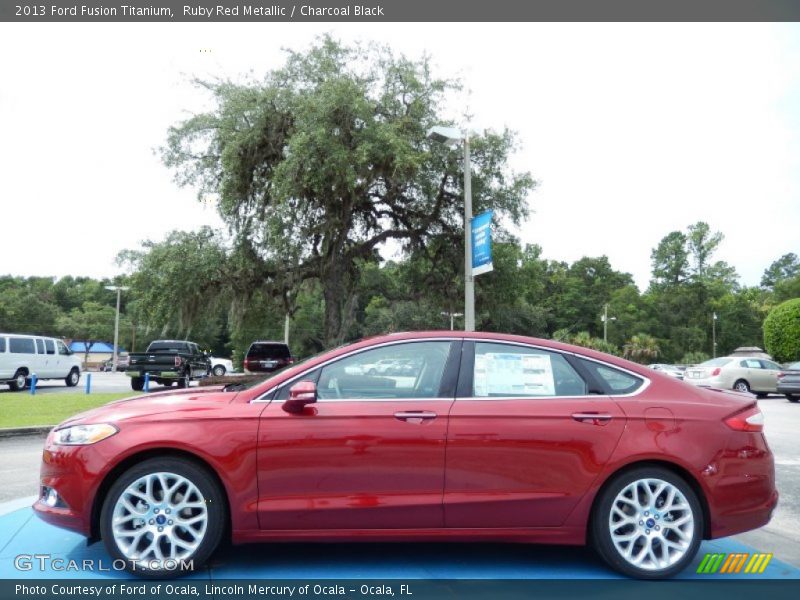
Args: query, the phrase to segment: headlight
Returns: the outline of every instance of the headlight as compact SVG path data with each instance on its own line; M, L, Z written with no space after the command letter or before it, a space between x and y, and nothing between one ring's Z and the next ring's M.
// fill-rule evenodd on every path
M61 445L88 445L93 444L109 437L117 433L118 429L110 424L91 424L87 425L77 425L58 430L54 432L54 443Z

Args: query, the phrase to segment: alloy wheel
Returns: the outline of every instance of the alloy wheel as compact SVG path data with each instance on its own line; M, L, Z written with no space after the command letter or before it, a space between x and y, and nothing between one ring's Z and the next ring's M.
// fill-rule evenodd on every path
M634 567L648 571L660 571L668 568L680 561L689 549L695 536L695 517L690 504L681 490L670 482L654 478L635 480L623 488L614 499L609 515L608 524L611 540L616 550L623 559Z
M114 506L111 524L114 540L121 553L130 560L136 562L143 561L186 560L191 558L201 544L205 536L209 520L206 500L196 485L185 477L174 473L157 472L145 475L135 480L121 493Z

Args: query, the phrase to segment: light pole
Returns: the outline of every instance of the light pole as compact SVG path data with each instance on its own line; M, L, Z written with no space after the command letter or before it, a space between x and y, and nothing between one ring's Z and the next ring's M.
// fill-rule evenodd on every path
M121 292L129 290L131 288L124 286L105 286L105 289L118 292L117 293L114 338L113 347L112 373L116 373L117 369L118 355L119 320L120 310Z
M604 333L604 342L608 343L607 342L607 326L609 320L613 321L616 320L616 317L608 317L608 302L604 306L604 312L601 318L602 323L603 321Z
M454 330L454 318L457 317L463 316L463 313L451 312L446 311L442 311L440 314L443 316L448 316L450 319L450 331Z
M712 348L713 358L716 358L717 347L716 336L716 322L718 318L715 311L712 314Z
M475 330L474 283L472 272L471 222L472 216L471 169L469 134L456 128L440 126L434 126L428 130L427 137L434 141L448 145L454 145L463 140L464 152L464 191L465 267L465 306L464 310L465 322L464 330L470 332Z

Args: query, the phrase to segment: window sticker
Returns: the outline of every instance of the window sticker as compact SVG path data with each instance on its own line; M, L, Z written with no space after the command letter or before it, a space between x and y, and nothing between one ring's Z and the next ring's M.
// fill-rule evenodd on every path
M555 395L555 385L550 355L541 355L506 353L487 353L475 355L474 382L474 396L481 397L498 395L509 396L550 396Z

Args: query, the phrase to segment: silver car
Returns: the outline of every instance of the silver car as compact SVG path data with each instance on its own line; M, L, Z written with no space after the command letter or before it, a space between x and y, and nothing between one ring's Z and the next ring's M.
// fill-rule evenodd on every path
M683 380L694 385L736 390L740 392L753 392L760 398L766 397L768 393L776 393L777 377L781 369L780 365L770 360L754 357L729 356L712 359L693 367L687 368Z

